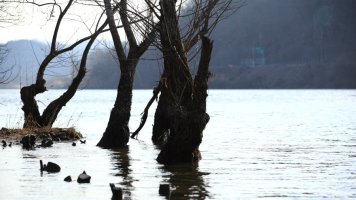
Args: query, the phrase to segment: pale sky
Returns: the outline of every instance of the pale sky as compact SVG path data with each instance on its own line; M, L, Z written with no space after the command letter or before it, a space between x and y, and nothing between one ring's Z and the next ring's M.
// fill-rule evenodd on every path
M53 32L58 15L58 9L53 13L53 17L49 20L49 13L53 10L51 6L38 7L27 4L9 8L9 10L15 10L20 15L21 21L14 25L4 24L0 24L0 43L5 43L12 40L27 39L32 39L42 41L51 41ZM65 43L75 41L90 34L88 27L92 26L91 30L94 30L93 23L99 16L101 12L101 8L97 7L92 7L81 5L75 5L70 8L66 17L63 21L59 33L58 42ZM104 38L110 39L107 34ZM63 4L64 9L65 4Z

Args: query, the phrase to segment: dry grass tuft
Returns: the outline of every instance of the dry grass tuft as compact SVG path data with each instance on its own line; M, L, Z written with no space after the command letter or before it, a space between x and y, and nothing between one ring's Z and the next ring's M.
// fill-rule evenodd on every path
M2 128L0 131L0 139L13 140L21 140L21 138L27 135L32 134L36 136L38 138L50 138L57 141L70 140L77 140L83 137L80 132L78 132L73 128L30 128L16 129L12 129Z

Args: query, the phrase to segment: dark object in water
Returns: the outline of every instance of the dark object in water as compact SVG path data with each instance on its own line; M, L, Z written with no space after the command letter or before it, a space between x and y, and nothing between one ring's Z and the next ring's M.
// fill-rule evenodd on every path
M85 144L86 142L86 140L80 140L81 144Z
M113 183L110 183L110 185L112 193L112 200L122 200L123 193L121 188L120 187L116 187Z
M60 167L58 164L50 162L47 163L47 165L43 165L43 163L41 159L40 161L40 168L41 172L46 171L49 173L55 173L59 172L61 168Z
M8 146L11 147L12 147L12 142L10 142Z
M23 137L20 142L23 146L23 148L28 149L26 150L33 149L35 144L36 138L36 136L32 135L27 135Z
M41 159L40 161L40 170L41 172L44 171L43 161Z
M46 147L44 148L48 147L51 147L53 145L53 141L50 139L44 139L43 141L42 139L41 146L42 147Z
M90 183L91 176L87 175L85 171L83 171L83 173L78 176L77 182L80 183Z
M76 143L74 142L73 141L72 146L76 146Z
M168 184L160 184L159 189L159 193L162 197L163 196L169 197L170 195L170 185Z
M7 146L7 144L5 140L2 140L2 146L5 147Z
M68 176L63 180L67 182L72 182L72 180L71 176Z

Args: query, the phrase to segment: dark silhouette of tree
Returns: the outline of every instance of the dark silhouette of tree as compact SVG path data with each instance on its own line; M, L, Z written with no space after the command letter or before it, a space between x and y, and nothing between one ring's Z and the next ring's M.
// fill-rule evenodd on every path
M161 50L163 54L164 64L164 70L158 88L161 92L155 116L152 139L154 143L163 145L157 161L164 164L198 161L201 158L199 150L199 146L202 141L203 131L209 120L209 116L206 112L206 102L208 85L208 79L210 74L208 69L213 45L211 40L204 35L209 34L220 20L222 15L231 6L231 1L221 2L217 0L207 1L192 1L196 3L192 10L193 17L187 22L187 29L181 28L178 21L180 13L176 6L176 0L168 0L164 1L160 1L159 9L161 26L159 31L160 35ZM200 60L195 78L189 67L188 54L189 50L196 45L198 41L202 41ZM219 6L221 12L213 12ZM212 20L215 15L216 19Z
M60 111L69 101L75 94L86 72L86 61L91 47L97 37L104 29L107 24L106 20L100 27L99 23L95 32L89 36L81 39L69 46L64 48L58 48L57 39L61 23L64 17L74 2L74 0L69 0L65 7L63 8L58 4L56 2L52 3L37 4L33 2L31 3L40 6L50 6L59 8L60 13L59 14L54 31L49 52L40 65L37 75L35 83L31 85L21 88L21 99L23 103L22 109L24 112L24 128L41 127L51 127L55 121ZM46 69L53 59L64 53L73 50L77 46L86 41L88 41L82 55L78 71L76 75L67 89L62 95L50 103L45 109L41 116L35 97L36 95L47 91L44 75Z
M164 1L160 1L159 6L155 5L151 5L151 7L160 8L156 11L159 13L160 25L159 31L161 48L164 62L164 70L157 88L155 88L153 96L145 109L141 123L137 131L133 133L132 137L136 136L146 120L148 108L161 91L155 115L152 140L156 144L162 146L161 152L158 156L157 161L164 164L198 161L201 158L199 146L202 141L203 131L210 118L206 111L206 103L208 84L208 79L210 75L209 66L213 45L212 41L207 37L229 9L235 10L239 7L232 9L232 1L206 0L208 1L193 1L189 11L184 15L191 16L188 20L183 21L183 26L179 25L180 10L181 4L176 5L176 0L168 0ZM188 56L189 50L195 46L201 40L200 62L195 77L191 70ZM193 53L193 58L197 54Z
M138 11L132 10L133 6L129 6L126 0L119 1L116 6L118 10L121 22L124 29L128 44L126 51L122 40L119 34L115 24L114 14L110 0L104 0L106 13L110 29L121 71L119 84L117 90L117 94L114 106L111 111L109 121L106 129L101 139L97 145L104 148L123 147L128 143L130 135L128 124L129 122L131 109L133 84L136 67L140 58L148 48L155 37L156 31L152 21L148 21L149 24L145 23L145 20L151 17L140 16ZM145 28L140 28L138 24L143 21ZM138 42L137 34L141 35L141 43ZM140 17L137 21L135 17ZM130 14L135 12L135 15ZM138 29L138 31L133 31Z
M216 0L199 0L186 2L181 1L176 3L176 14L179 21L177 24L184 52L189 58L189 60L196 60L195 58L199 51L195 51L202 48L198 44L203 35L210 35L218 23L234 12L244 5L244 1ZM160 145L164 144L169 134L170 115L169 112L171 104L169 98L169 94L162 92L159 98L158 106L156 110L153 131L152 140L155 144ZM164 69L161 80L157 87L154 90L154 94L145 109L143 115L139 128L130 136L135 138L143 126L146 120L149 108L155 99L157 99L162 87L166 87L165 82L166 79L165 74L166 67ZM163 48L162 40L159 48L162 52L167 51ZM161 5L157 5L151 4L150 7L155 8L161 7ZM162 12L158 18L162 19L164 15ZM156 14L160 12L161 10L157 9Z
M167 21L164 23L173 23L175 24L170 24L172 27L167 28L166 32L160 32L161 36L162 51L164 59L164 69L161 80L158 88L162 90L156 111L153 129L152 141L156 144L161 145L165 143L171 130L171 109L182 103L173 102L176 101L181 101L180 99L188 98L191 94L193 81L189 68L187 54L192 47L194 47L202 36L211 32L212 30L219 21L220 17L213 14L214 9L219 6L219 0L212 0L202 1L192 1L190 8L187 12L189 16L193 16L183 20L184 25L186 26L180 27L178 21ZM180 71L182 66L178 67L176 72L168 72L166 71L172 69L172 63L167 62L165 53L169 51L168 49L170 45L181 50L176 53L178 57L176 63L181 59L181 65L186 66L182 68L188 71ZM175 74L178 73L185 73L184 77L189 78L187 79L176 82L176 77L170 77L173 85L171 86L174 93L177 87L178 90L176 94L175 93L177 99L173 100L171 92L167 92L164 88L167 88L167 80L171 73ZM173 9L168 13L161 11L161 18L167 19L166 15L171 14L172 19L174 14L177 20L181 11ZM228 8L228 5L232 2L228 1L222 4L222 12ZM163 38L166 33L167 37L167 44L163 44ZM212 20L213 17L216 17L213 23L209 24L209 20ZM175 36L174 40L167 36ZM170 44L174 41L177 44ZM184 87L179 90L178 87ZM160 6L163 6L163 1ZM169 10L169 8L165 3L165 4ZM174 45L179 45L178 47Z

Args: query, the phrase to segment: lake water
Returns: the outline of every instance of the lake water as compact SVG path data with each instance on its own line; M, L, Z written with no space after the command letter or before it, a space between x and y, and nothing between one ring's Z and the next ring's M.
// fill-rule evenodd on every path
M68 104L60 114L55 126L64 127L75 126L86 138L88 144L78 144L74 147L69 143L56 143L52 148L29 151L23 150L18 145L11 148L0 149L0 199L111 199L110 182L123 188L125 199L166 199L158 194L159 183L169 183L173 189L172 199L255 199L294 198L313 199L356 198L356 90L210 90L208 100L208 109L211 119L204 133L203 142L200 147L203 158L198 166L186 165L177 165L166 167L157 163L155 159L159 151L152 144L150 140L155 104L151 108L148 121L136 140L130 140L128 148L123 150L104 150L95 146L100 139L105 128L116 93L114 90L81 90ZM0 127L16 128L22 125L21 101L17 90L0 90ZM132 115L130 125L131 131L138 126L141 114L152 92L147 90L135 90L134 95ZM56 174L40 173L39 166L40 159L57 163L62 167L61 172ZM62 180L69 174L75 178L84 170L93 177L90 184L67 183ZM60 94L61 90L54 90L38 97L42 108L52 99Z

